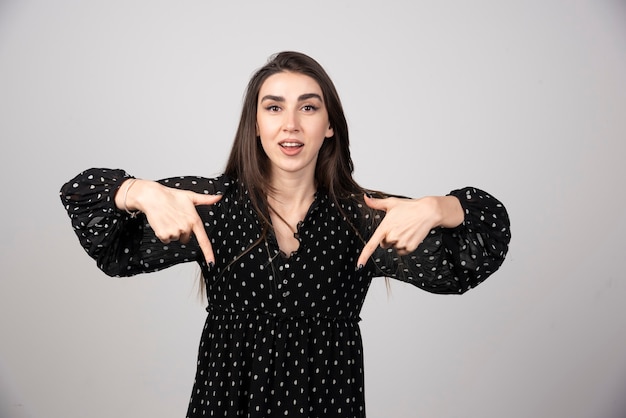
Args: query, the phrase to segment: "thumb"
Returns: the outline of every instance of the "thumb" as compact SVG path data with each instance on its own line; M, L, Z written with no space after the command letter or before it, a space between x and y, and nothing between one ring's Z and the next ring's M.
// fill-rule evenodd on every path
M211 205L217 203L222 197L222 195L203 194L192 192L191 199L195 206L207 205Z
M373 209L387 211L389 208L389 198L383 198L381 199L368 196L368 194L365 194L364 197L365 204L369 207Z

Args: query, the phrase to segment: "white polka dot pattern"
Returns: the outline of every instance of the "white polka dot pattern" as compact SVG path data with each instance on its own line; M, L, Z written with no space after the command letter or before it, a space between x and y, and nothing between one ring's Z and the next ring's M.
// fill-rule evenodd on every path
M413 254L400 257L393 251L379 249L364 269L356 271L355 264L364 241L368 239L384 214L369 214L357 200L345 200L339 210L323 191L319 191L305 219L298 226L299 249L288 256L281 253L272 233L260 242L261 226L243 187L223 176L214 179L183 177L161 180L166 186L225 195L216 205L197 208L212 242L216 260L214 268L209 271L196 242L163 244L155 237L144 216L134 219L114 207L113 196L121 182L130 176L121 170L92 169L82 173L62 187L61 196L81 244L102 270L111 276L127 276L162 269L175 264L190 261L199 262L207 285L208 314L199 349L197 372L187 416L256 417L280 416L303 417L364 417L363 354L358 324L360 311L372 277L383 275L405 281L435 293L462 293L474 287L499 268L506 254L510 237L508 215L499 201L479 189L467 188L450 193L459 198L466 213L464 224L454 229L435 228Z

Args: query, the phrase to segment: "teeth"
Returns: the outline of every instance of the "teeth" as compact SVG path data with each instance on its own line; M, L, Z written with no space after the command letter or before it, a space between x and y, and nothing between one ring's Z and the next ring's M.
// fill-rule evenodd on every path
M285 142L281 143L281 146L286 147L298 147L302 146L302 144L293 142Z

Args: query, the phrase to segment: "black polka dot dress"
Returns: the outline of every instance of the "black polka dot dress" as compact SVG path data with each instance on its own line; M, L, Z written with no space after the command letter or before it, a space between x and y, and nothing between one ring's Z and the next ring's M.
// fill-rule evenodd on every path
M217 204L198 208L213 246L217 264L209 270L196 242L161 244L142 215L134 218L114 207L114 193L129 175L121 170L89 169L62 186L61 197L81 244L104 272L112 276L127 276L159 270L184 262L199 262L207 286L208 312L199 347L196 376L186 417L365 417L363 351L359 329L359 315L372 277L387 276L408 282L428 291L438 293L462 293L477 285L499 268L506 254L510 237L508 216L501 203L485 192L470 187L452 192L459 198L465 211L465 222L456 229L435 228L414 253L400 257L392 250L379 249L365 267L359 270L355 268L360 250L384 215L365 211L355 198L335 205L323 190L318 191L305 219L299 224L296 236L300 243L299 250L289 255L282 254L272 232L262 239L262 227L243 186L223 176L213 179L194 177L171 178L160 182L171 187L224 196Z

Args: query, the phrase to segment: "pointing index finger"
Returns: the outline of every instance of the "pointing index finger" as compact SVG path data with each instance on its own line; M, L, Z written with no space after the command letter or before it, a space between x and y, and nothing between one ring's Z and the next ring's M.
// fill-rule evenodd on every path
M214 266L215 262L214 254L212 249L212 245L204 227L204 225L199 215L193 225L192 230L195 236L201 250L209 267ZM191 192L192 200L195 206L211 205L217 203L222 197L222 195L208 195Z
M365 245L362 250L357 262L357 268L359 269L363 268L369 259L373 254L376 250L382 241L386 233L383 229L379 227L375 231L371 238Z
M199 246L204 256L206 261L209 266L214 266L215 262L212 246L202 222L199 217L197 221L193 226L192 230L195 236Z

